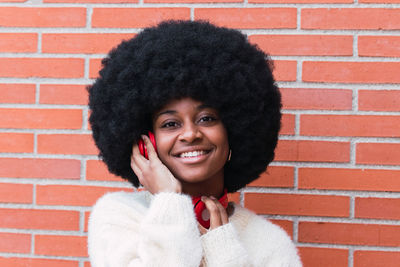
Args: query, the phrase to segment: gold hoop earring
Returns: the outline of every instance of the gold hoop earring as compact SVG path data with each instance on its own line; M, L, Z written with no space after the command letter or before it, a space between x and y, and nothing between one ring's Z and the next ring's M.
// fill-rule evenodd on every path
M227 162L228 160L228 163L231 159L232 151L230 148L228 158Z

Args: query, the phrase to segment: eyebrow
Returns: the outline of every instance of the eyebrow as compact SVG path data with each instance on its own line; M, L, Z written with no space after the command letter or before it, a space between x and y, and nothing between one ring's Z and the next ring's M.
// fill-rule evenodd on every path
M166 114L175 114L178 112L175 110L167 110L163 111L159 113L158 113L154 116L154 120L156 119L160 116ZM202 110L208 108L213 108L209 105L203 104L200 105L195 108L198 110Z

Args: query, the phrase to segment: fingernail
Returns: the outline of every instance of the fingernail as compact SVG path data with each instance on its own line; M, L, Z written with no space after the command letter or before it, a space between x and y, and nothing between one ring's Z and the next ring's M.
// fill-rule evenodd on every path
M210 197L212 200L216 200L216 199L214 196L210 196Z

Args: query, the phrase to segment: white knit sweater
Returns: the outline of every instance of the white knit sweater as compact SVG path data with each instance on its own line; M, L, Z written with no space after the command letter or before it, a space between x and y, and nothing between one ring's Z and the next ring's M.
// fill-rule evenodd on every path
M238 205L234 205L234 212L229 218L229 223L212 230L201 236L198 229L190 196L173 193L161 193L154 196L146 191L132 193L120 192L107 194L100 198L94 207L89 220L88 247L92 267L116 267L155 266L192 267L206 266L211 267L242 267L246 266L281 267L299 267L301 263L294 244L282 229L263 218Z

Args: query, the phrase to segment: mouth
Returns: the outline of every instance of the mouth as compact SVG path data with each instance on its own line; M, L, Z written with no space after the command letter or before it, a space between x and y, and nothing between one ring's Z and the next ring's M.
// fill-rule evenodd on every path
M197 151L184 152L177 155L176 156L180 158L192 158L197 157L208 154L211 151L209 150L195 150Z
M175 158L179 161L184 164L199 164L207 160L212 151L212 149L201 149L199 148L194 150L188 151L180 152L174 155Z

